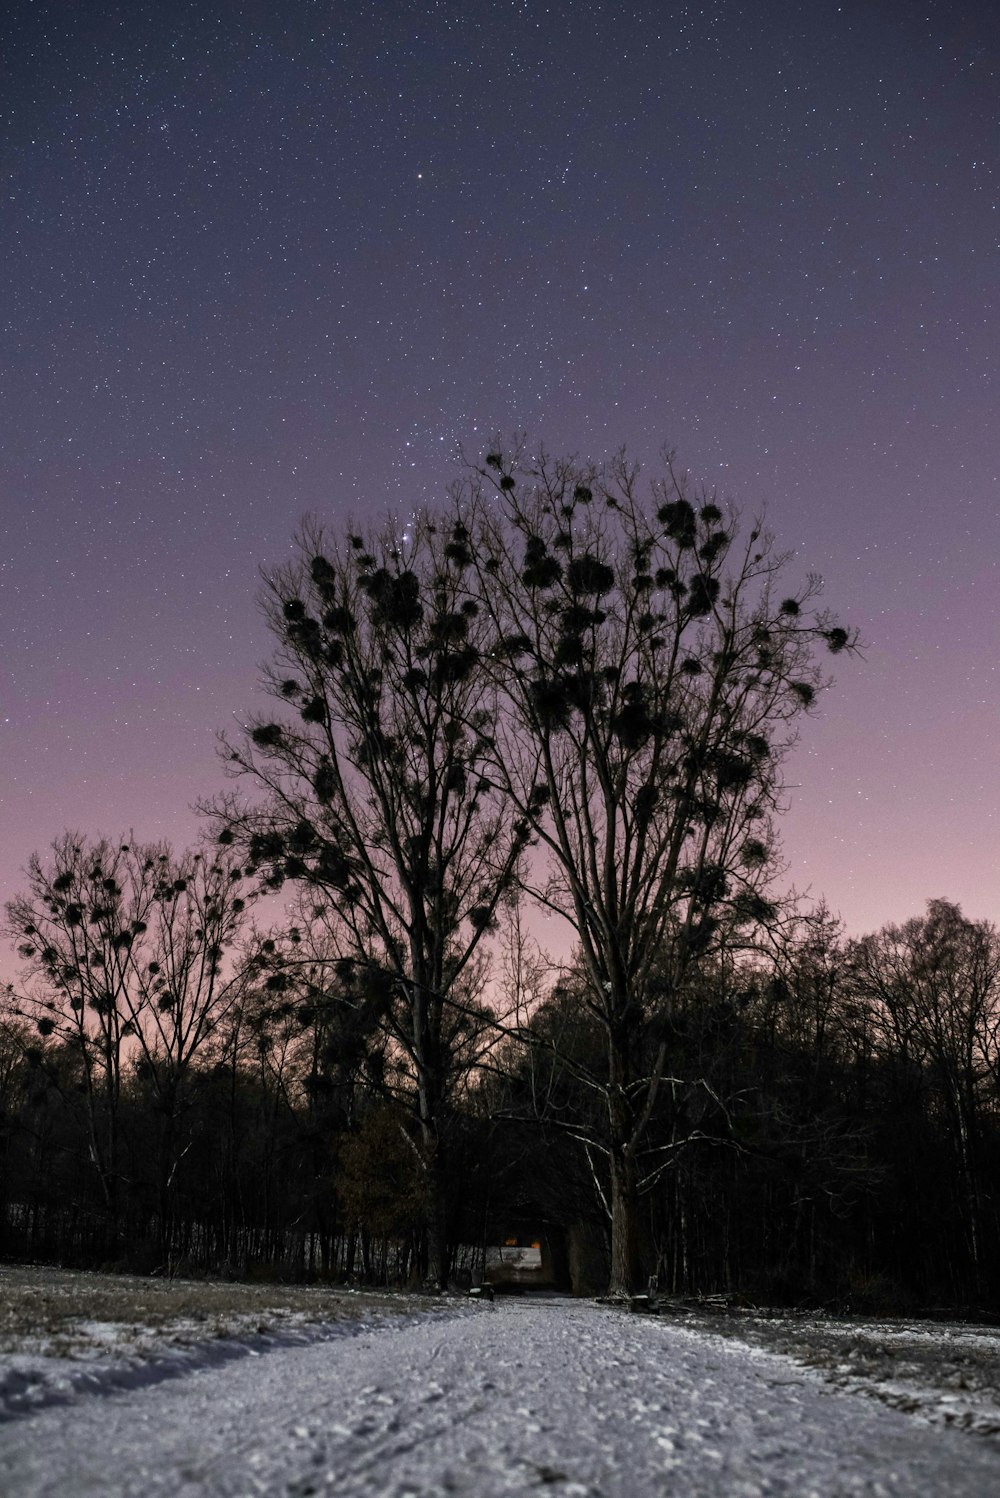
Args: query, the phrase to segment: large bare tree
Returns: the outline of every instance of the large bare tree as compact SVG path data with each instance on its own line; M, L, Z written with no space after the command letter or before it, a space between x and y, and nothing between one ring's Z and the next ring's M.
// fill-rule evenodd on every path
M531 462L494 452L456 500L457 526L470 532L478 601L494 633L486 664L502 703L487 757L490 775L541 847L525 887L540 906L565 918L578 943L584 1002L605 1036L604 1068L590 1080L604 1098L606 1126L598 1140L609 1167L613 1291L630 1293L642 1276L638 1205L644 1178L660 1167L643 1154L648 1126L670 1064L669 1017L686 983L723 937L767 919L777 847L772 819L782 800L781 767L800 718L826 683L814 659L817 646L837 653L855 646L851 634L817 606L817 578L792 589L785 581L789 560L758 521L740 531L739 516L691 487L671 466L642 493L638 469L621 457L603 470L543 457Z
M308 524L299 536L295 561L266 575L264 609L277 649L264 681L280 712L254 721L242 741L225 745L229 769L252 789L249 801L238 792L212 808L224 838L236 841L269 886L293 881L310 931L299 958L315 988L317 967L327 972L319 987L349 1003L381 995L390 1048L386 1088L408 1104L429 1196L428 1275L439 1280L447 1276L444 1206L448 1181L444 1116L475 1055L468 1028L480 1024L486 943L508 894L528 829L523 818L512 818L484 767L490 757L498 687L482 661L491 628L467 586L473 560L462 524L442 529L424 515L408 526L334 536ZM286 951L286 973L297 960Z

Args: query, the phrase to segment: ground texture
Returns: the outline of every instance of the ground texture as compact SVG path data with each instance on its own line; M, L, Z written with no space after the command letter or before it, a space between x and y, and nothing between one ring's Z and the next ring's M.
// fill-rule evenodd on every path
M918 1415L922 1420L1000 1438L1000 1330L993 1326L942 1321L835 1317L784 1312L736 1311L699 1311L686 1308L680 1312L665 1312L680 1325L780 1354L819 1374L833 1387L873 1397L894 1408Z
M38 1353L84 1361L110 1354L162 1354L172 1347L194 1346L212 1338L284 1332L325 1324L443 1309L440 1301L424 1296L335 1287L171 1279L62 1270L47 1265L0 1265L0 1373L11 1355Z
M725 1498L968 1495L1000 1493L1000 1444L940 1427L830 1385L843 1359L833 1346L825 1367L807 1368L784 1356L676 1318L647 1317L571 1301L516 1300L389 1314L398 1302L337 1296L328 1307L342 1319L319 1315L311 1291L290 1291L291 1302L272 1310L265 1290L249 1321L241 1287L176 1287L159 1290L160 1325L151 1327L141 1288L132 1285L131 1320L61 1317L49 1298L50 1329L34 1331L38 1345L0 1355L8 1418L0 1427L0 1490L9 1498L97 1498L252 1498L299 1498L336 1494L338 1498L488 1498L545 1491L567 1498ZM0 1271L0 1304L26 1303L8 1271ZM37 1270L36 1295L51 1296L56 1277ZM196 1320L216 1294L215 1322Z

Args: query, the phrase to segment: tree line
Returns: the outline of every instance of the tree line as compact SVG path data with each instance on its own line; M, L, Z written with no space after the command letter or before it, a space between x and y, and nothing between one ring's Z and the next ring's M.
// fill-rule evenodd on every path
M603 468L497 450L437 510L376 528L302 526L292 562L265 574L262 605L275 648L262 682L272 705L221 744L232 789L204 803L205 844L188 853L67 834L28 867L27 889L6 910L25 977L7 993L0 1042L2 1189L7 1251L103 1260L433 1280L471 1272L498 1223L529 1212L591 1246L590 1278L628 1294L654 1274L677 1289L727 1288L774 1295L892 1293L956 1301L991 1294L995 934L941 901L909 925L846 943L822 911L803 914L776 893L783 761L827 680L822 658L856 650L857 638L820 605L817 579L789 584L790 561L758 519L748 524L672 467L646 487L624 455ZM542 928L567 936L559 962L538 945ZM906 1150L918 1139L924 1178L916 1193ZM286 917L266 928L261 917L280 895Z

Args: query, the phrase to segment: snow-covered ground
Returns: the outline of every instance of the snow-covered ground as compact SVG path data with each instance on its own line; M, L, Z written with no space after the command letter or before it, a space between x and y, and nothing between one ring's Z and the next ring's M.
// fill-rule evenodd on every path
M423 1296L332 1287L179 1280L63 1270L48 1266L0 1265L0 1422L53 1403L64 1405L80 1393L114 1391L160 1383L200 1368L333 1335L353 1335L376 1323L446 1310L447 1303Z
M171 1341L168 1318L140 1350L107 1331L83 1358L53 1358L42 1351L5 1354L9 1418L0 1427L0 1491L8 1498L139 1498L236 1498L335 1495L339 1498L488 1498L548 1491L565 1498L742 1498L782 1494L792 1498L899 1495L968 1498L1000 1493L1000 1447L994 1441L938 1427L838 1389L786 1357L670 1319L636 1316L587 1303L529 1297L481 1305L452 1302L436 1312L374 1319L366 1302L362 1319L310 1323L295 1310L267 1332L232 1324L229 1335ZM52 1372L69 1364L87 1377L58 1384Z
M926 1320L831 1317L788 1313L732 1312L723 1315L685 1310L680 1324L788 1356L807 1368L818 1371L828 1383L840 1389L867 1395L929 1422L1000 1438L1000 1329L990 1326Z

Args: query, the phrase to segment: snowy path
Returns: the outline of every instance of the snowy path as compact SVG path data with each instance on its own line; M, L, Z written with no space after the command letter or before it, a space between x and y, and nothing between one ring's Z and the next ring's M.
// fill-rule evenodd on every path
M0 1426L0 1490L6 1498L253 1498L335 1498L489 1498L546 1491L561 1498L754 1498L760 1495L829 1498L845 1494L968 1497L1000 1494L1000 1449L986 1441L929 1427L871 1402L829 1389L781 1358L731 1342L583 1303L510 1301L458 1315L386 1327L197 1369L178 1379L113 1395L87 1395Z

